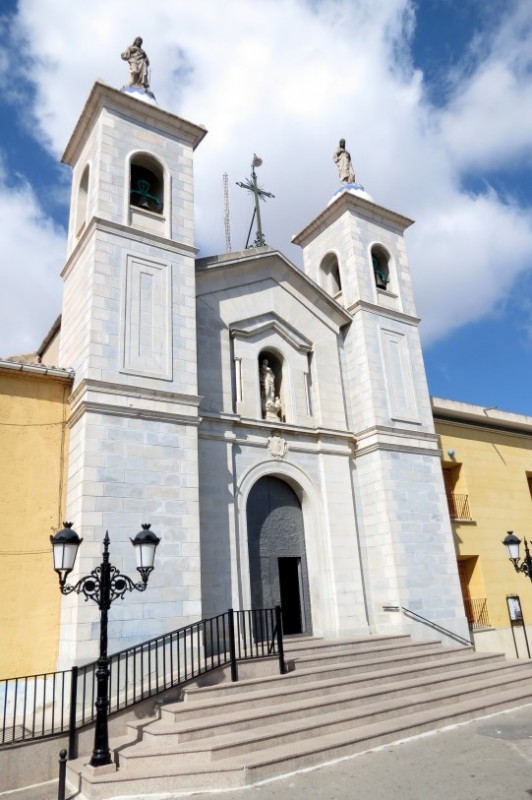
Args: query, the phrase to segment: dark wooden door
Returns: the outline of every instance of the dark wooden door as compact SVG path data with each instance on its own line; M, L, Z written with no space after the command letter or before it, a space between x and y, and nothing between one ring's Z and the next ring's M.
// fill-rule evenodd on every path
M252 608L269 608L281 603L283 611L283 627L286 633L302 633L311 631L310 611L303 517L300 501L293 489L285 482L277 478L268 476L259 480L250 492L247 507L248 541Z

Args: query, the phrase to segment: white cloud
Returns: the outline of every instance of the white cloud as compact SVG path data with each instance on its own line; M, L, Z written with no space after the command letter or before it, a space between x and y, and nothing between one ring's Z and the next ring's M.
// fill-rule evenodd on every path
M378 202L418 219L408 238L418 308L424 319L424 336L427 341L489 311L532 258L532 228L523 209L503 202L491 189L476 198L462 189L462 169L510 164L531 154L532 113L526 76L529 60L522 31L532 20L524 0L499 32L485 33L474 69L457 79L446 109L435 109L427 103L421 74L411 69L409 45L414 16L412 0L225 0L159 0L146 11L145 0L94 0L88 8L58 0L20 0L16 44L23 73L35 84L34 123L37 136L50 151L59 156L95 79L120 87L127 79L127 66L120 59L121 50L140 33L152 64L152 86L162 107L208 127L209 134L195 154L197 238L203 254L224 250L222 174L230 173L233 248L243 248L251 215L250 198L234 184L247 176L253 151L265 159L258 180L277 197L263 206L266 240L299 264L299 250L290 244L290 237L322 210L336 186L337 173L330 156L340 137L346 137L359 179ZM519 132L509 136L520 114L523 119ZM30 326L35 344L44 331ZM36 215L37 232L46 227L42 216ZM29 333L22 318L18 326L21 337ZM33 261L40 264L41 253L34 251ZM496 100L496 121L490 105ZM51 268L42 263L43 276ZM28 257L22 250L19 263Z
M532 137L532 81L532 51L530 44L532 33L532 8L528 0L520 0L514 4L512 12L504 15L500 24L490 35L476 40L476 68L456 72L454 93L441 118L442 132L450 156L460 168L479 169L499 168L525 159L530 163Z
M479 318L499 303L510 290L532 254L532 227L528 214L516 208L502 204L490 191L485 196L475 197L464 195L429 215L428 222L419 222L417 234L410 243L409 254L415 267L413 276L416 295L422 297L426 308L422 327L424 340L434 340L468 322Z
M0 357L35 351L60 310L62 285L59 275L64 259L64 231L53 224L43 211L31 187L25 183L8 184L3 166L0 161L0 252L2 256L2 290L0 296L1 334L0 339Z

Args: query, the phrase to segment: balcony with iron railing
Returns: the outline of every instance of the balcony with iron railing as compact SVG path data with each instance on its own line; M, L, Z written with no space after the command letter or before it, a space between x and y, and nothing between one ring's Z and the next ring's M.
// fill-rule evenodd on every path
M452 520L461 521L471 521L472 519L469 507L468 494L458 494L447 492L447 499L450 516Z
M477 598L473 599L469 598L464 598L464 605L469 626L472 631L491 627L489 617L486 598Z

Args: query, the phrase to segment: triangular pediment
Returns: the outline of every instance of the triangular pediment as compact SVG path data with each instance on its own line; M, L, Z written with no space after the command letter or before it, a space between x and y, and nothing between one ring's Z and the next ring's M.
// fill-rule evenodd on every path
M232 323L230 327L230 333L233 338L237 338L260 339L275 333L285 340L292 347L301 352L310 352L312 349L312 343L298 331L297 331L285 321L276 314L272 313L246 319Z
M264 286L271 283L292 295L297 296L319 317L325 322L340 327L351 321L351 316L335 299L278 251L265 247L200 259L196 260L196 275L197 297L205 300L209 295L213 298L221 293L226 294L246 294L250 296L259 285Z

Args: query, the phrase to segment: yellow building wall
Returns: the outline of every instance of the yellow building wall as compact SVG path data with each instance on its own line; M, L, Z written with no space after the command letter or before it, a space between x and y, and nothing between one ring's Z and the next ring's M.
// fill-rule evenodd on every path
M504 538L510 529L522 540L532 538L532 499L527 480L527 472L532 476L532 434L524 435L459 425L436 420L436 429L439 436L445 465L461 464L460 477L454 492L468 495L472 522L452 522L458 557L477 557L476 562L466 561L466 567L469 571L469 591L472 599L486 597L490 623L493 628L510 628L506 600L507 595L519 595L526 625L532 624L532 583L525 575L516 573L501 542ZM448 450L455 450L454 457L449 457Z
M53 569L49 536L62 526L66 478L67 434L67 401L71 387L70 381L32 373L7 371L0 369L0 555L2 570L0 585L0 678L16 677L54 670L56 665L61 597L56 574Z

